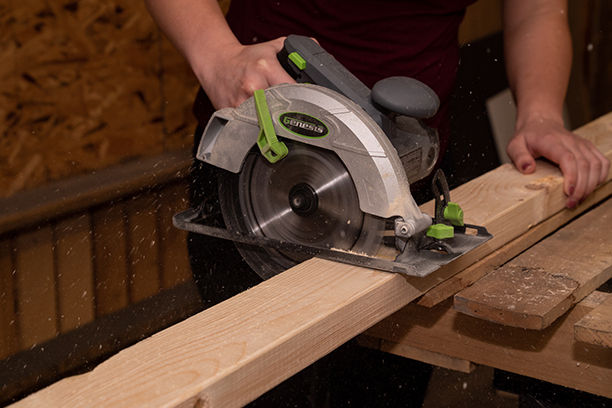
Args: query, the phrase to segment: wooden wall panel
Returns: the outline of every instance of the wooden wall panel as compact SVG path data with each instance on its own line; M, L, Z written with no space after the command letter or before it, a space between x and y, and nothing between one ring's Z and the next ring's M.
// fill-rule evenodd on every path
M93 262L91 224L90 214L86 213L58 221L55 226L57 278L60 321L60 331L65 332L79 327L93 320L95 315Z
M152 193L147 193L128 201L126 205L128 245L128 257L130 300L133 303L146 299L159 291L160 284L159 243L155 210L158 205Z
M94 261L96 308L96 315L100 316L117 311L127 306L129 302L128 293L127 238L126 225L123 204L115 203L106 208L95 210L92 215L92 224L94 244Z
M26 348L54 337L58 334L57 314L56 281L53 253L53 228L49 225L37 229L21 233L15 238L16 254L17 302L20 333L20 348Z
M5 238L0 241L0 360L8 356L17 351L18 347L17 317L15 306L15 270L12 257L12 243L10 238Z
M172 216L176 213L189 207L187 191L188 186L186 182L180 182L174 185L171 185L163 189L159 194L159 202L158 217L160 236L160 260L162 271L162 286L165 288L171 288L178 284L188 281L192 277L187 250L187 233L174 227L172 223Z

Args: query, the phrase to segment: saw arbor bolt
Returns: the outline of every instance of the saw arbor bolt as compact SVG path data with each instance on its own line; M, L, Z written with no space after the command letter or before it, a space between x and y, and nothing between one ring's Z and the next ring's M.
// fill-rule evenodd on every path
M299 183L292 187L289 193L289 203L292 210L298 215L306 217L314 213L318 207L318 197L316 192L309 184L303 183Z

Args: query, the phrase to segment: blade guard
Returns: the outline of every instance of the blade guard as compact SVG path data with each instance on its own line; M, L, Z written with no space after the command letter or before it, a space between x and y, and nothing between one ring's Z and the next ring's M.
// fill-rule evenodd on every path
M361 107L342 95L323 87L310 84L285 84L269 88L265 93L276 134L284 138L334 151L345 165L354 182L358 194L360 207L363 212L384 218L401 216L408 227L406 238L424 230L431 224L431 217L421 212L410 193L409 183L397 152L383 131ZM240 172L245 158L256 142L260 131L254 102L252 97L236 108L227 108L215 112L204 131L196 156L199 160L235 173Z

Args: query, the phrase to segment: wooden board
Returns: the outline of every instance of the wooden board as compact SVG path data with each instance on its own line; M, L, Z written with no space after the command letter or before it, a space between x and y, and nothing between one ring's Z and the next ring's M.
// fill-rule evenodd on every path
M60 317L59 322L61 332L65 332L79 327L93 320L95 315L94 294L94 281L91 221L89 213L82 213L69 218L58 221L55 226L55 234L57 273L57 287Z
M187 249L187 232L175 228L172 223L172 218L174 214L189 207L187 190L188 186L186 182L182 181L166 187L159 192L158 226L160 235L160 260L162 271L162 287L166 288L170 288L176 285L187 281L191 279L192 275Z
M612 296L609 296L607 300L595 308L574 325L575 340L608 348L612 348Z
M548 328L541 331L527 330L500 325L462 314L453 309L450 300L431 309L412 304L398 312L366 332L366 335L400 345L406 345L431 351L516 373L610 398L612 397L612 355L608 350L583 343L575 343L573 329L575 323L612 295L600 292L594 292L573 308L568 314Z
M573 305L612 277L612 236L609 232L612 228L612 198L603 203L523 253L502 267L488 274L473 285L455 295L454 306L460 312L502 324L530 329L542 329L547 327Z
M115 312L128 305L129 301L128 292L127 236L124 212L124 205L120 203L114 203L107 209L100 209L93 212L92 219L94 246L95 293L96 303L96 316L100 316Z
M127 244L129 249L127 259L129 266L129 283L130 303L135 303L151 296L158 292L160 287L159 243L157 227L157 217L156 213L158 206L154 191L142 194L126 202L127 232Z
M417 302L421 306L432 307L451 297L461 290L472 284L489 272L499 267L509 260L533 245L537 242L557 229L559 225L562 225L580 215L589 209L595 204L612 195L612 182L609 181L590 195L579 205L573 209L565 209L531 228L526 232L472 265L441 283L424 294Z
M21 348L26 348L54 337L58 334L57 313L56 282L53 253L53 245L54 241L52 227L49 225L23 233L15 238L16 256L15 266L16 270L17 294L17 303L19 319L20 343Z
M171 180L185 177L192 159L190 150L183 149L151 157L137 159L129 161L94 172L77 176L18 193L8 198L0 198L0 233L30 226L35 226L44 221L90 208L154 186L158 186Z
M540 222L563 208L565 200L562 190L562 181L558 169L544 163L538 163L538 172L529 176L522 176L510 166L503 166L455 190L452 199L462 204L468 222L486 225L495 237L486 244L425 278L410 278L312 258L241 294L157 334L109 359L90 373L64 380L25 399L15 406L36 406L44 402L45 406L122 406L145 405L162 407L193 406L241 406L405 305L432 287L528 230L530 226ZM608 155L612 157L612 114L579 130Z
M428 364L447 369L461 372L469 374L476 369L476 365L469 361L449 356L445 354L430 351L404 344L396 343L363 334L357 338L358 343L362 346L371 348L408 358L424 362Z
M15 270L12 257L12 244L10 238L6 237L0 240L0 360L12 354L18 350L18 335L17 328L18 324L15 306Z

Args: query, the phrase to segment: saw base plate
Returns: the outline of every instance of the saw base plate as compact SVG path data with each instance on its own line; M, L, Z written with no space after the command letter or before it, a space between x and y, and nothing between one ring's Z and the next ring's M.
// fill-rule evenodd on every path
M417 277L424 277L485 242L492 237L484 227L468 225L456 229L455 236L443 246L437 247L429 238L423 237L422 245L431 249L420 249L415 246L408 246L395 260L383 259L375 256L331 248L326 248L283 241L263 236L242 233L206 224L207 218L200 209L191 208L173 216L173 223L177 228L188 231L228 240L241 244L303 254L305 258L316 257L358 266ZM443 247L452 248L452 253L446 253Z

